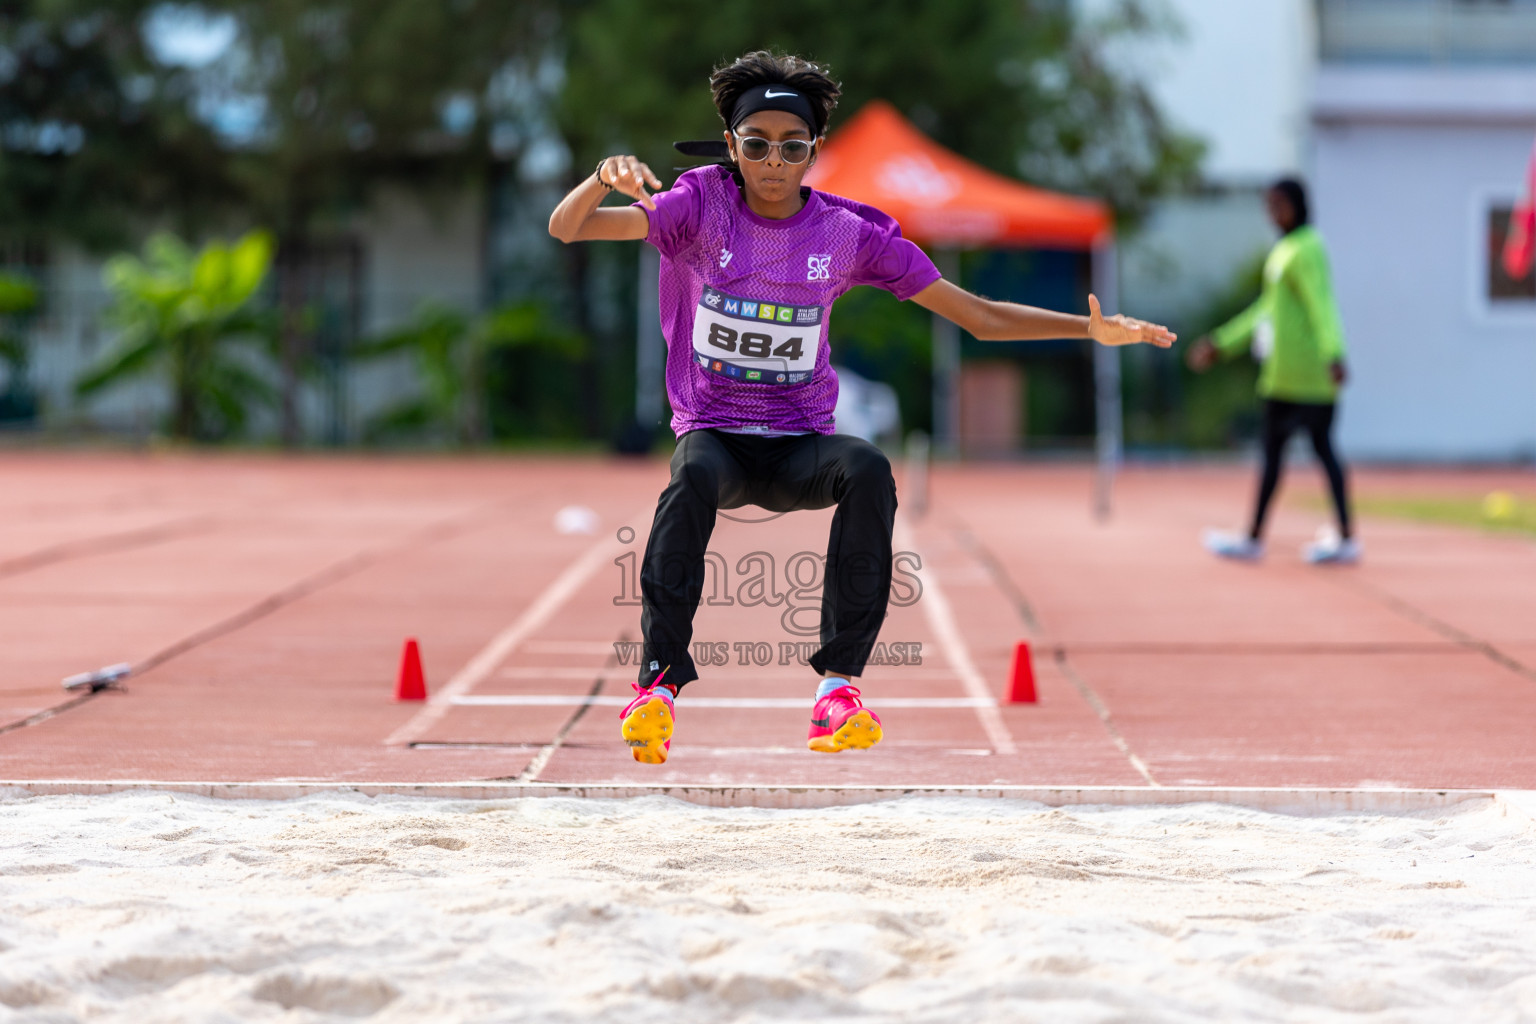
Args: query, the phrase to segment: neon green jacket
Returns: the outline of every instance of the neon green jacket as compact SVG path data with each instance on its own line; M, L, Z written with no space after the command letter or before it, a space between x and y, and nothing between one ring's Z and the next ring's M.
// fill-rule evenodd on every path
M1333 403L1338 391L1330 376L1330 364L1346 358L1342 327L1331 287L1329 264L1320 234L1308 225L1289 233L1276 244L1264 264L1262 294L1252 305L1212 333L1212 339L1224 358L1241 354L1252 337L1254 354L1263 363L1257 389L1260 396L1296 402Z

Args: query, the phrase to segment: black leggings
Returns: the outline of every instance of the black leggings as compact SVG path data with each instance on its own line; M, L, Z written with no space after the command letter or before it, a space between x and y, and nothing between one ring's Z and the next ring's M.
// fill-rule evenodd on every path
M892 532L897 501L890 462L878 448L854 436L803 435L768 439L704 428L681 436L671 462L671 481L660 496L640 575L644 651L639 682L647 686L670 664L664 683L681 685L698 678L690 649L694 614L701 599L706 573L706 553L718 510L753 504L774 513L835 506L822 585L820 648L809 660L815 671L860 676L886 614L892 575Z
M1345 472L1332 447L1331 433L1335 412L1335 404L1299 403L1270 399L1264 402L1262 429L1263 467L1250 536L1255 540L1260 539L1269 507L1279 481L1287 443L1296 429L1305 429L1318 459L1326 473L1341 536L1347 539L1352 536Z

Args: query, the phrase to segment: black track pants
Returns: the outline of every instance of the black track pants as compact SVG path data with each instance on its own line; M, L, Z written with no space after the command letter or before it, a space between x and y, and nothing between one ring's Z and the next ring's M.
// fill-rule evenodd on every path
M668 666L665 682L681 685L699 677L690 651L694 614L701 599L706 573L705 557L718 510L755 505L774 513L836 506L828 542L821 611L821 648L809 659L812 669L860 676L886 614L892 575L892 531L897 501L889 459L874 445L853 436L804 435L768 439L707 429L686 433L679 441L671 462L671 480L660 497L640 574L644 650L639 681L647 686Z
M1286 444L1297 429L1306 429L1316 455L1326 474L1341 535L1347 539L1352 535L1345 471L1332 447L1331 434L1335 413L1335 404L1299 403L1270 399L1264 402L1261 437L1263 454L1263 466L1250 535L1255 539L1261 538L1266 517L1282 471Z

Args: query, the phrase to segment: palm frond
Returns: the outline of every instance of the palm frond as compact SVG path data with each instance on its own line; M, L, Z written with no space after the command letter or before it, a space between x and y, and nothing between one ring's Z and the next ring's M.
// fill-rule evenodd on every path
M80 396L88 396L124 380L138 376L150 370L156 361L166 353L160 337L148 330L125 334L114 349L110 351L94 366L86 370L75 382L75 393Z

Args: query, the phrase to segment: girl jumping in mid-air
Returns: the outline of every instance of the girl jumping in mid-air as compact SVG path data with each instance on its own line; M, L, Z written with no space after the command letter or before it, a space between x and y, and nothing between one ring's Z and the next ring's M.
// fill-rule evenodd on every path
M837 298L855 285L874 285L950 319L981 340L1089 338L1107 346L1146 342L1167 348L1176 338L1166 328L1121 316L1104 317L1093 295L1087 318L980 298L944 280L923 251L902 236L895 221L872 207L800 185L819 149L841 89L823 68L800 58L758 50L716 70L709 81L722 122L728 162L686 171L666 192L651 169L631 155L609 156L554 209L550 233L563 241L644 239L660 251L660 311L668 349L666 381L678 443L671 461L671 479L659 500L640 575L644 646L636 697L622 713L622 734L640 763L665 763L674 729L676 695L698 675L689 648L717 511L753 504L775 512L836 506L828 545L821 615L821 646L809 663L821 677L811 712L808 747L825 752L871 747L883 737L879 717L864 708L852 679L860 676L886 614L891 579L895 486L887 457L863 439L833 434L838 381L829 363L828 312ZM610 190L638 200L628 208L599 208Z

